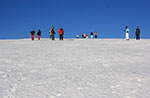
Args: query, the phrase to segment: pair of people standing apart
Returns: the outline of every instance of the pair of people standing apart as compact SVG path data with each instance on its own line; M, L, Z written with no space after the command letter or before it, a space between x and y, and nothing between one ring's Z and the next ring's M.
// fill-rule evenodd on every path
M91 38L93 38L93 34L94 35L92 31L91 33ZM95 38L97 38L97 34L98 35L96 31L95 33Z
M54 28L54 27L53 25L50 31L49 30L50 38L50 39L55 40L55 36L53 36L57 33L56 32ZM58 32L59 32L59 39L62 40L63 40L64 31L62 27L61 27Z
M136 39L136 40L140 40L140 32L139 25L135 31ZM126 26L124 31L126 34L126 40L129 40L129 31L130 31L128 27Z
M31 33L31 39L34 40L35 32L33 29L30 33ZM37 33L38 39L39 41L40 39L41 33L40 28Z

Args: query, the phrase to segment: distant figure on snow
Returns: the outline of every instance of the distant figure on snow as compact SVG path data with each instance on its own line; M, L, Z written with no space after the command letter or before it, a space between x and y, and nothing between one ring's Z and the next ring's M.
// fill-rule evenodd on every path
M91 38L93 38L93 32L91 32Z
M39 41L40 39L41 33L40 28L37 33L38 39Z
M50 39L55 40L55 38L54 34L56 33L53 25L50 31L49 30L50 38Z
M140 40L140 33L141 33L138 25L137 28L135 31L136 36L136 40Z
M62 27L61 27L58 32L59 32L60 40L63 40L64 31Z
M95 38L97 38L98 34L99 33L95 32Z
M34 40L35 31L33 29L30 33L31 35L31 39Z
M79 37L78 33L76 36L77 40Z
M129 40L129 30L128 26L126 26L124 31L126 34L126 40Z

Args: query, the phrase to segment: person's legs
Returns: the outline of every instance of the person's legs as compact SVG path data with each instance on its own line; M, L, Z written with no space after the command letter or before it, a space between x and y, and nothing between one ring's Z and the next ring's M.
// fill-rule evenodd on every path
M139 34L137 34L137 37L139 41L140 39Z
M62 41L63 39L63 34L62 36Z
M52 36L52 40L55 40L55 37L53 33Z
M126 40L129 40L129 33L126 33Z
M138 40L138 34L136 34L136 40Z
M97 38L97 35L95 35L95 38Z
M40 40L40 35L38 35L38 40Z
M31 39L34 40L34 35L31 35Z

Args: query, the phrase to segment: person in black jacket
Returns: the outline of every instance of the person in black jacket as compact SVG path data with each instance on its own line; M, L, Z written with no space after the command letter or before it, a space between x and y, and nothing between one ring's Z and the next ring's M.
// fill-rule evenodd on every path
M37 33L38 39L39 41L40 39L41 33L40 28Z
M55 40L55 38L54 34L56 34L56 32L54 28L54 27L53 25L50 31L49 30L50 38L50 39Z
M140 40L140 33L141 33L138 25L137 28L135 31L136 36L136 40Z
M29 33L31 33L31 39L34 40L35 31L33 30Z

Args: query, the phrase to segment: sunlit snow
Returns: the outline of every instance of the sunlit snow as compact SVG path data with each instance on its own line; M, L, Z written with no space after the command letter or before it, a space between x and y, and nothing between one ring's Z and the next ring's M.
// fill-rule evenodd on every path
M28 39L23 39L21 40L0 40L0 98L150 98L150 40L146 39L139 40L137 41L133 39L129 41L122 39L78 39L66 39L63 41L55 40L57 41L52 41L48 39L44 39L32 41Z

